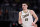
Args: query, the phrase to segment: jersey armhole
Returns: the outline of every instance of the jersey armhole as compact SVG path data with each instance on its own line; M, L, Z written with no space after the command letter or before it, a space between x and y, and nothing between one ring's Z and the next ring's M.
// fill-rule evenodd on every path
M30 11L29 9L29 13L32 15Z

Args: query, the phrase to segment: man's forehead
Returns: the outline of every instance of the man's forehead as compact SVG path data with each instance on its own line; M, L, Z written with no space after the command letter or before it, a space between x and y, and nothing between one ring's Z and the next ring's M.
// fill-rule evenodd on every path
M26 4L21 4L24 5L28 5Z

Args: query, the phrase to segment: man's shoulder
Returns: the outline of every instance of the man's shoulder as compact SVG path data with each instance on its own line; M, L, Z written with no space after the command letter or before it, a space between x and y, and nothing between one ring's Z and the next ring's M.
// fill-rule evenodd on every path
M33 10L29 10L31 12L35 12Z
M22 11L20 11L19 13L21 16L22 12Z
M33 10L29 10L32 15L34 12Z
M18 12L21 13L22 13L22 11Z
M34 11L32 10L28 9L30 10L28 11Z

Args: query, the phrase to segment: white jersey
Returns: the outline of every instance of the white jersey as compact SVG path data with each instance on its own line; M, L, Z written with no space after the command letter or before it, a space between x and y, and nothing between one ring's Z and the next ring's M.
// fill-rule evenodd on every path
M29 10L28 9L27 13L24 13L22 10L21 20L22 18L22 26L25 27L35 27L33 26L32 25L33 19L32 15L31 15Z

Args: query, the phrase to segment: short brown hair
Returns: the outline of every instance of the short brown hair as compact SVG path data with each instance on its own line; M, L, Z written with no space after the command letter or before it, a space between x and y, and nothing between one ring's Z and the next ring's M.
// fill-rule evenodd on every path
M21 4L25 4L29 5L29 3L28 2L24 2Z

